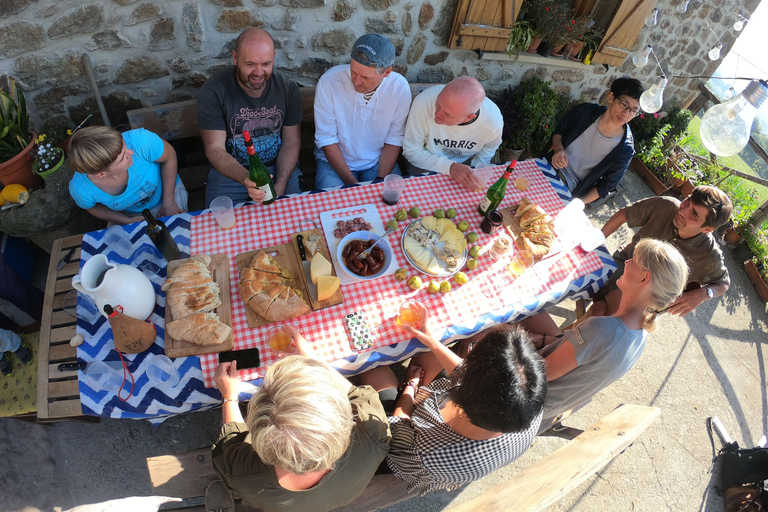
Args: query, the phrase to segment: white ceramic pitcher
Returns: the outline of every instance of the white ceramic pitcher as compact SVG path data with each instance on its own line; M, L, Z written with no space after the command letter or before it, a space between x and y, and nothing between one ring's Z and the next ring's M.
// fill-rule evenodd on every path
M107 316L104 312L104 305L108 304L115 308L119 305L123 307L123 314L141 320L146 320L151 314L154 308L156 299L152 283L141 271L128 265L111 263L103 254L98 254L91 257L84 265L80 273L72 278L72 284L75 289L92 297L102 315Z

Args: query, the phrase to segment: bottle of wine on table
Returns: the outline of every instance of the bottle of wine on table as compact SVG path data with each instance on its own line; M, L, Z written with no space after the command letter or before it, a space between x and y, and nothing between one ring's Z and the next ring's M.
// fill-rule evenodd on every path
M249 131L243 131L243 137L249 157L249 179L255 183L257 187L266 194L261 204L268 205L274 202L276 198L276 194L272 180L268 170L261 161L257 153L250 135Z
M512 161L505 171L503 176L489 188L485 196L478 207L479 215L486 216L490 210L496 210L503 199L505 195L507 183L516 164L516 161Z
M170 232L165 224L161 221L155 219L150 210L145 209L141 212L147 222L147 233L152 242L168 262L181 258L180 251Z

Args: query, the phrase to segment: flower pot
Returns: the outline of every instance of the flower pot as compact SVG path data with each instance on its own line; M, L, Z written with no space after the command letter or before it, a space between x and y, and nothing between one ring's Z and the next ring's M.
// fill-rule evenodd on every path
M552 44L545 40L541 42L541 43L538 47L536 53L544 57L548 57L551 53L553 47Z
M14 157L6 162L0 164L0 182L4 185L19 184L24 186L29 189L40 189L43 185L43 180L33 172L32 166L34 161L33 151L37 134L33 132L31 134L31 141L25 149L20 152Z
M639 176L643 178L646 183L653 191L657 195L661 195L669 190L650 170L641 159L637 157L633 157L631 164L633 169L636 171Z
M754 256L746 241L742 239L742 241L738 243L734 249L734 257L736 258L737 262L742 263L748 260L751 261Z
M586 43L583 41L575 41L571 43L568 54L566 56L568 59L579 62L581 59L577 58L577 57Z
M500 162L506 162L517 161L522 153L523 153L524 149L500 148L499 151L499 158Z
M682 197L685 198L689 196L692 192L695 187L691 182L691 181L687 179L685 180L684 180L680 188Z
M594 53L593 49L592 51L591 49L582 60L585 65L589 65L591 64Z
M551 51L550 56L559 58L563 57L564 52L563 49L565 45L563 44L564 45L553 46L552 50Z
M41 172L37 170L34 171L37 175L41 177L45 180L55 173L61 167L65 160L63 152L60 159L54 166L47 170Z
M745 270L748 276L755 287L763 302L768 304L768 285L762 278L753 260L749 259L744 265Z
M541 36L537 35L535 35L532 40L531 44L529 46L525 51L528 53L536 53L538 48L542 41L542 40Z
M733 226L725 234L724 239L726 243L734 245L742 241L742 237Z

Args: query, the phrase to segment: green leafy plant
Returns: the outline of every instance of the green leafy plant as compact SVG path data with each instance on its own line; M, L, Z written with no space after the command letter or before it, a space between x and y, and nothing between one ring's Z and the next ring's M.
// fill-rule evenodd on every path
M535 35L535 31L532 24L526 21L517 21L514 25L510 34L510 38L507 47L506 52L508 56L516 55L527 49L531 44Z
M27 146L31 139L29 131L29 116L24 95L12 78L8 78L8 91L0 89L0 162L6 162L15 156Z

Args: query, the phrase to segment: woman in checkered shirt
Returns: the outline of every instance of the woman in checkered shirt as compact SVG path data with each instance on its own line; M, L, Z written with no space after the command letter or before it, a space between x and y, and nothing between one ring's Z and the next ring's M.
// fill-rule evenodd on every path
M386 462L396 477L409 482L408 493L418 488L422 495L432 490L457 488L480 478L514 461L526 451L535 437L540 423L547 387L544 363L522 330L503 323L476 336L477 342L464 361L433 337L428 327L428 311L420 305L422 322L421 330L406 327L410 334L422 341L431 351L414 357L406 373L406 385L389 420L392 438ZM388 367L381 367L360 375L362 383L374 386L385 403L394 393L399 381Z

